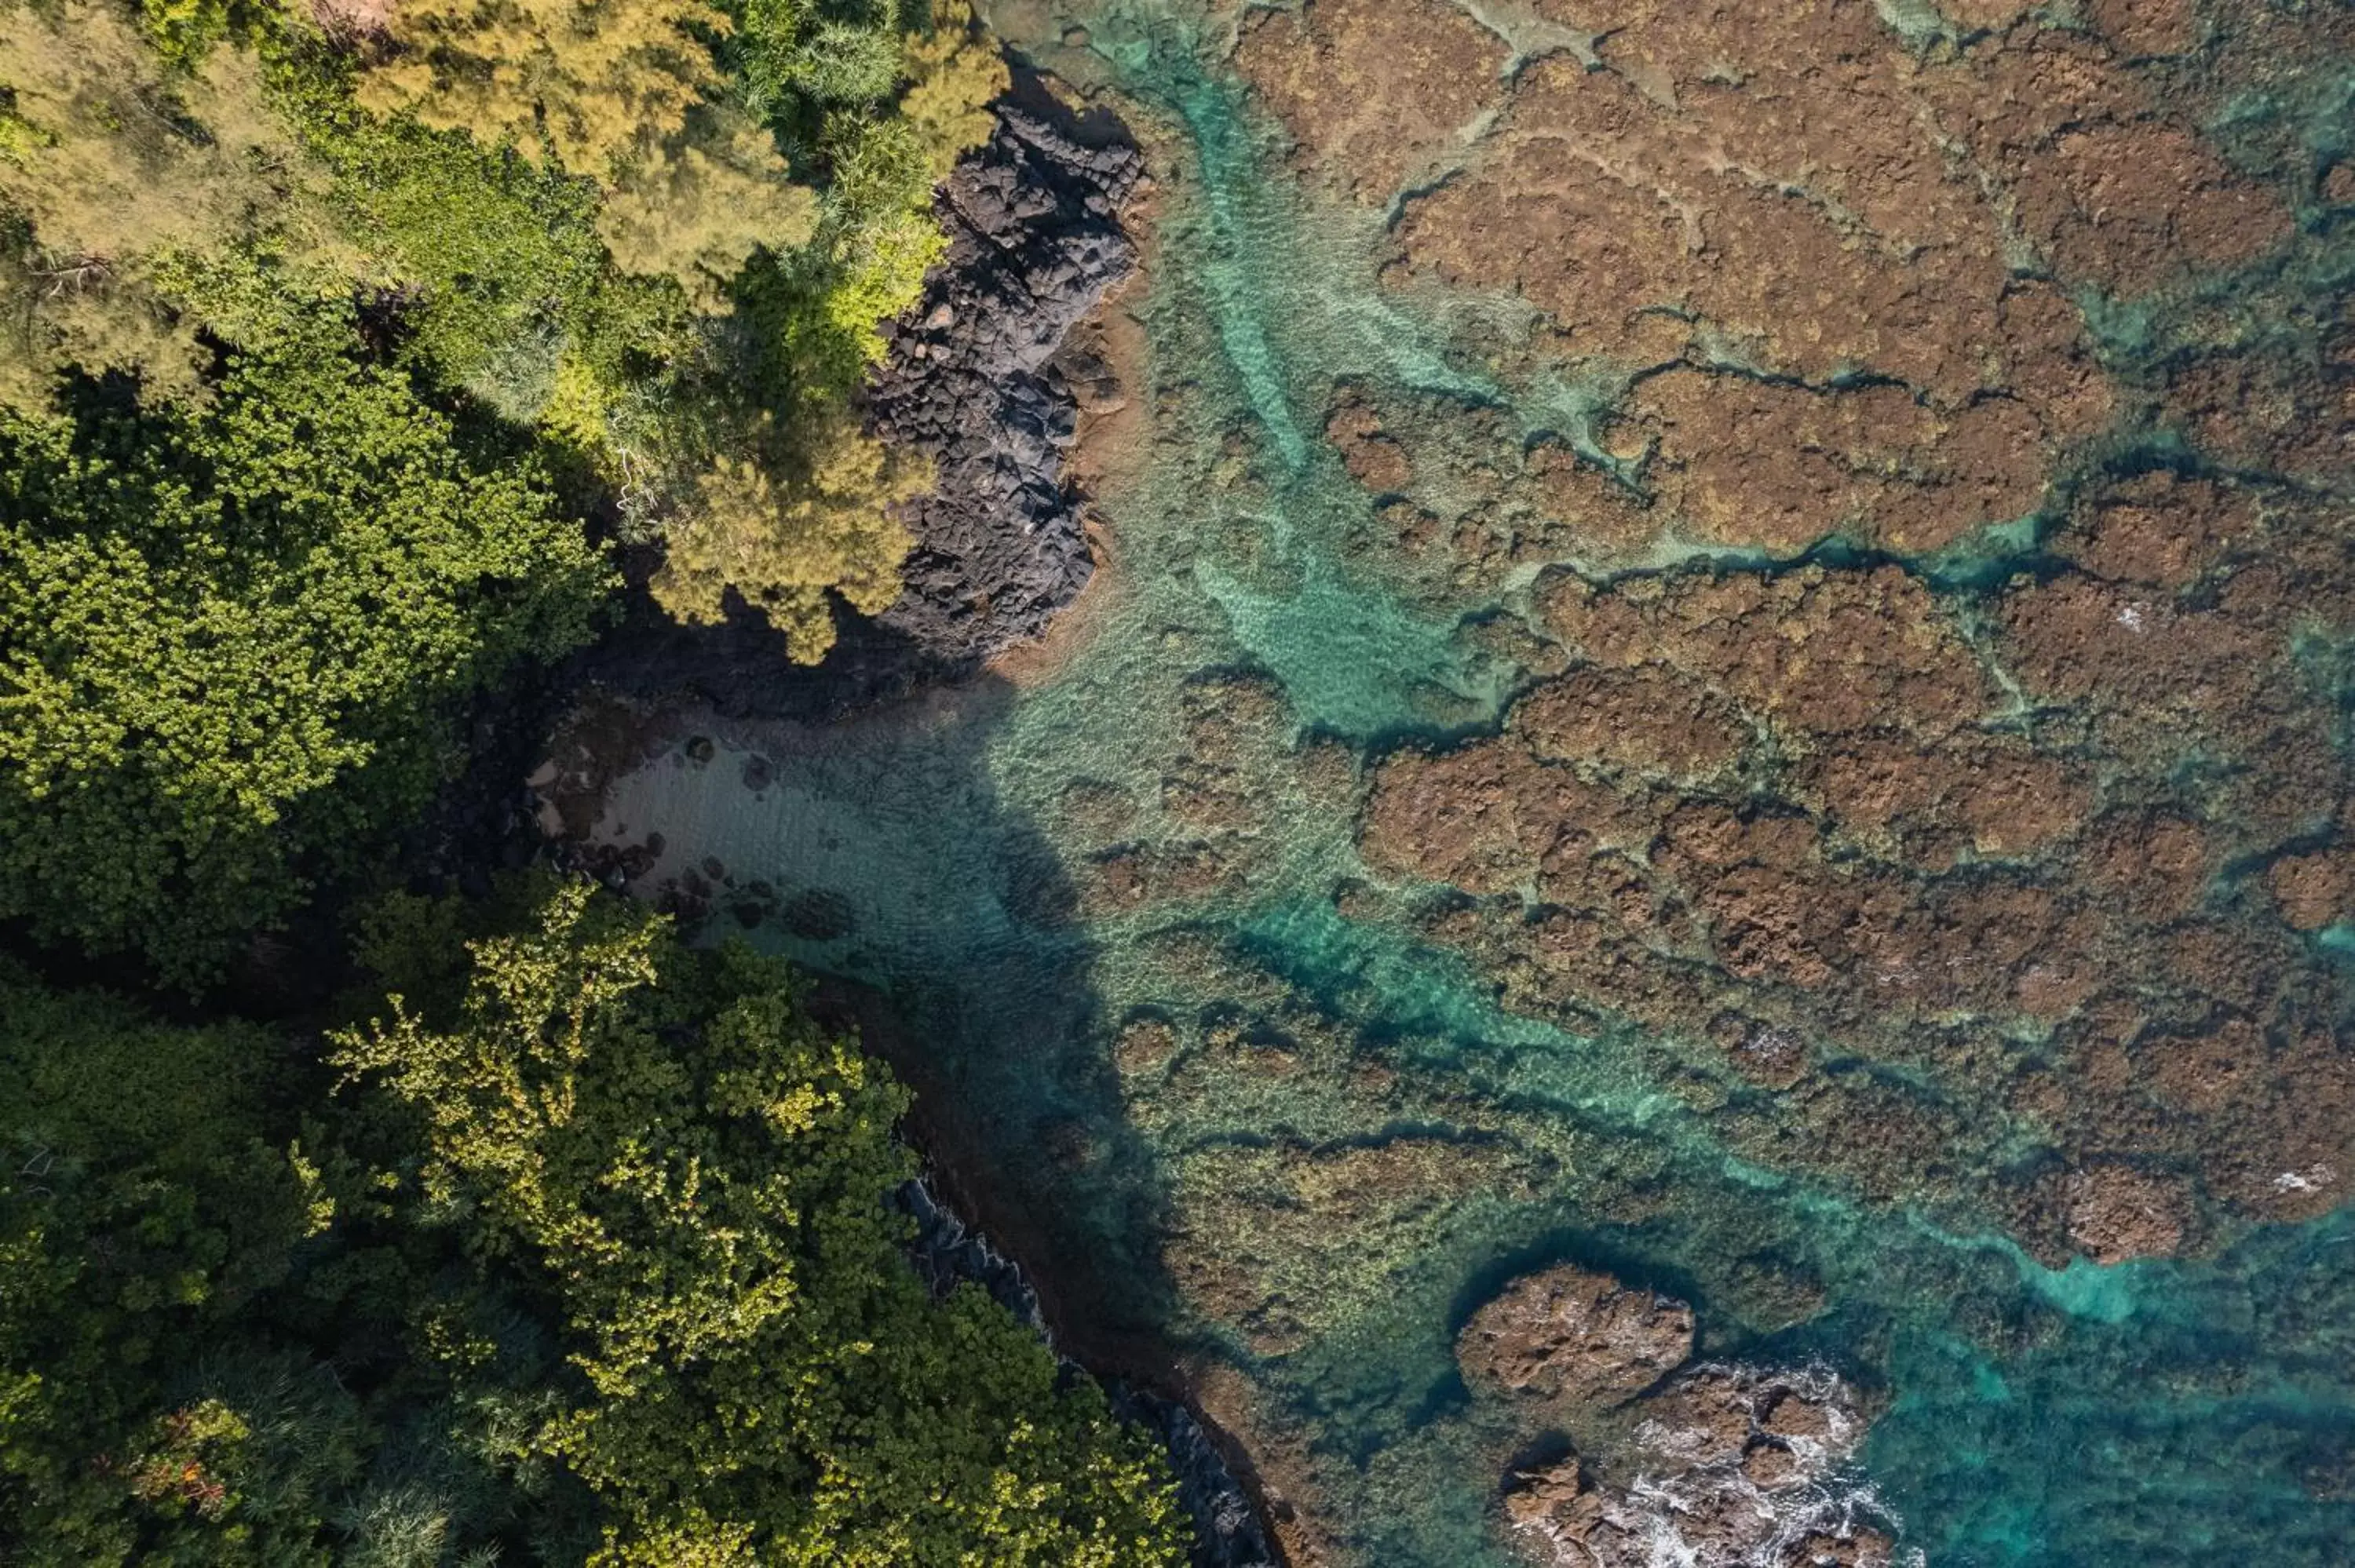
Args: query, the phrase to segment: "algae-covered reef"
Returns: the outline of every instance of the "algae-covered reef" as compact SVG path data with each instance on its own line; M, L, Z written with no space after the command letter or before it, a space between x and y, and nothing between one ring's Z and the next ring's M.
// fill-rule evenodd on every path
M637 886L889 997L920 1049L940 1128L1074 1347L1188 1394L1245 1451L1280 1544L1295 1563L1913 1562L1998 1565L2340 1561L2355 1531L2355 1395L2342 1369L2350 1305L2349 720L2355 181L2345 129L2355 37L2343 9L2287 5L1496 5L1001 0L989 21L1074 101L1114 102L1143 138L1157 217L1145 282L1109 307L1142 434L1092 497L1117 570L1056 658L828 725L688 714L607 783L583 842ZM1689 1347L1651 1346L1619 1383L1528 1395L1460 1352L1533 1279L1607 1326L1622 1296L1689 1312Z

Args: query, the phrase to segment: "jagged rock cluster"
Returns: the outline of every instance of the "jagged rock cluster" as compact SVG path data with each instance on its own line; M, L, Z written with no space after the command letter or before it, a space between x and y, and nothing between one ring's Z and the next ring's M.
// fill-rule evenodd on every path
M1472 1317L1457 1341L1458 1362L1477 1397L1508 1403L1523 1423L1569 1436L1572 1450L1513 1467L1501 1499L1505 1526L1532 1562L1573 1568L1636 1568L1665 1561L1711 1568L1822 1568L1890 1564L1893 1550L1864 1492L1838 1477L1866 1425L1847 1389L1828 1372L1687 1364L1694 1320L1687 1305L1567 1264L1516 1279Z
M917 542L904 567L905 593L879 620L949 668L968 667L1040 630L1085 586L1092 568L1076 495L1062 478L1063 459L1075 436L1076 397L1055 356L1072 329L1135 265L1135 252L1118 215L1144 173L1138 149L1074 121L1008 103L990 141L951 176L938 208L952 241L920 304L886 331L891 352L869 388L871 425L884 438L934 460L936 485L903 514Z

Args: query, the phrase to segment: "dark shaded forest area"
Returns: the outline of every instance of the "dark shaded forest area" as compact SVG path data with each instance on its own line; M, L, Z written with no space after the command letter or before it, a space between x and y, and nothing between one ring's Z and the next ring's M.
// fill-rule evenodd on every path
M862 429L858 388L943 246L932 187L988 130L1007 71L959 0L923 9L900 0L0 0L0 1561L11 1563L1160 1563L1185 1554L1166 1460L1008 1311L973 1285L935 1295L909 1264L901 1090L856 1044L812 1022L796 977L741 948L692 951L664 920L590 885L529 873L432 886L401 846L467 767L469 725L609 626L625 578L680 620L762 615L797 662L825 656L837 605L876 612L896 598L909 538L891 511L931 476ZM264 1016L255 974L315 970Z

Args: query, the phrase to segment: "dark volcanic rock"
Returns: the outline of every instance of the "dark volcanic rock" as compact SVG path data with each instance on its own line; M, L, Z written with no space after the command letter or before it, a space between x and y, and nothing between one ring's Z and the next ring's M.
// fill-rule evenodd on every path
M993 139L953 173L938 206L951 245L916 308L886 330L891 354L869 387L871 427L885 439L932 457L937 469L934 492L909 504L904 515L917 542L903 569L907 590L879 621L952 672L975 665L1014 642L1035 636L1085 586L1092 568L1075 494L1062 478L1063 455L1074 440L1076 397L1052 359L1069 333L1133 267L1136 251L1119 223L1119 210L1143 174L1142 156L1127 139L1024 103L1005 104Z
M587 679L648 696L689 691L728 716L824 720L967 675L1007 646L1033 636L1086 585L1092 569L1076 494L1061 473L1074 435L1078 397L1054 358L1068 334L1135 266L1137 250L1121 226L1120 210L1143 176L1144 158L1124 128L1106 111L1072 114L1019 69L992 138L954 169L934 203L951 244L916 306L883 330L890 352L867 388L869 425L879 435L932 458L937 487L902 514L913 537L901 599L878 618L837 607L837 642L816 669L791 664L784 638L731 594L719 625L679 626L641 597L624 625L582 662Z

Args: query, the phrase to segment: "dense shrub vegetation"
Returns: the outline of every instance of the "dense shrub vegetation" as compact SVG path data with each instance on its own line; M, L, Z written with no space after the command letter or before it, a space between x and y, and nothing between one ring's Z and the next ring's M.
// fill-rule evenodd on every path
M885 1200L911 1170L891 1130L904 1097L879 1066L808 1021L790 976L745 949L687 950L657 917L579 883L517 886L490 906L404 897L383 906L365 948L385 992L319 1057L253 1027L166 1028L108 996L53 993L0 969L0 1559L15 1563L481 1563L1156 1565L1183 1561L1162 1464L1007 1311L973 1286L935 1299L900 1254L911 1226Z
M319 303L251 334L258 345L233 353L208 404L141 406L117 388L83 383L56 414L0 413L0 913L101 951L144 951L173 979L206 973L241 933L299 903L308 871L344 867L372 828L417 810L443 776L447 724L463 700L521 659L551 656L582 641L606 574L577 528L558 516L527 468L471 462L453 446L449 420L421 403L402 376L358 361L348 308Z
M942 244L928 196L958 152L982 135L1006 69L958 3L908 16L895 0L613 0L601 7L412 0L385 12L194 0L0 0L0 917L148 960L171 979L201 979L300 901L314 878L350 870L448 769L450 721L467 699L520 661L550 659L586 638L607 585L585 518L666 547L654 594L682 619L717 620L735 603L769 617L802 660L824 655L838 600L872 613L892 600L909 539L890 511L928 477L863 433L847 402L878 345L877 322L911 303Z
M904 1097L877 1065L809 1021L791 976L746 951L690 952L655 917L581 885L521 883L484 902L360 893L387 880L389 849L454 774L468 716L499 683L590 641L617 584L609 539L663 546L655 595L682 617L765 612L805 660L826 652L837 598L873 611L890 602L908 539L886 510L926 479L862 432L850 401L886 316L909 305L941 244L928 197L1006 79L961 4L909 15L891 0L613 0L589 10L531 0L0 0L0 948L123 980L112 992L73 989L0 956L0 1563L15 1564L1164 1564L1182 1560L1165 1464L1010 1314L972 1287L934 1298L903 1256L911 1228L888 1200L911 1169L891 1131ZM188 1009L263 935L300 916L323 951L337 909L356 909L361 992L269 1027Z

